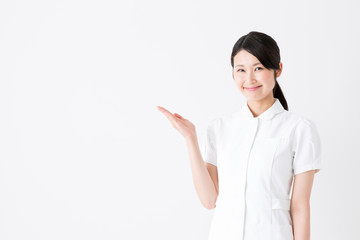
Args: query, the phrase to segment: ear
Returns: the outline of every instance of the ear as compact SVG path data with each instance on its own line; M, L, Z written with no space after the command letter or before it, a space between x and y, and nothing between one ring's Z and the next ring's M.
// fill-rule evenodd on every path
M282 72L283 66L282 62L280 62L279 65L280 69L278 70L276 70L276 77L280 77L280 76Z

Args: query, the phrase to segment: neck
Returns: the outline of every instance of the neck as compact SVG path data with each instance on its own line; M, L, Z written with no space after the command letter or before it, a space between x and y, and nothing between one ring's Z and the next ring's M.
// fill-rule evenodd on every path
M248 99L247 104L254 117L258 117L260 115L268 109L273 105L276 99L274 97L270 96L270 97L259 100L249 100Z

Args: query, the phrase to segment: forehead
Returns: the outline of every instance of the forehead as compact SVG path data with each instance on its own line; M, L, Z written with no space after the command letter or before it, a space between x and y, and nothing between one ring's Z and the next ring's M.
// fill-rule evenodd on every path
M234 66L238 65L242 65L246 66L249 65L253 65L255 63L259 63L260 61L253 55L247 51L245 50L241 50L235 55L234 60Z

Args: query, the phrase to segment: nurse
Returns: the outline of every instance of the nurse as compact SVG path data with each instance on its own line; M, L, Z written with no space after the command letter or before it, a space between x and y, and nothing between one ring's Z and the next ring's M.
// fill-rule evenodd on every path
M315 123L306 117L289 111L286 99L277 81L281 74L283 65L280 59L280 50L274 39L263 33L253 31L243 36L235 43L231 56L234 83L247 100L238 111L211 120L207 127L203 146L199 147L195 126L187 119L177 113L173 114L164 108L157 107L169 120L174 128L185 138L190 160L194 185L199 198L205 209L215 209L208 240L310 240L310 198L314 176L321 169L321 147L320 138Z

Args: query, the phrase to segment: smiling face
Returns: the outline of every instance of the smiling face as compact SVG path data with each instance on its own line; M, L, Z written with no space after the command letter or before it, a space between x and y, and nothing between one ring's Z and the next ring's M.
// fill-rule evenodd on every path
M266 101L274 98L273 93L273 89L275 85L275 78L273 69L266 69L254 55L245 50L241 50L235 55L234 60L234 64L233 75L235 83L239 89L248 101ZM281 70L277 72L277 77L280 77ZM280 68L282 68L282 64L280 64Z

